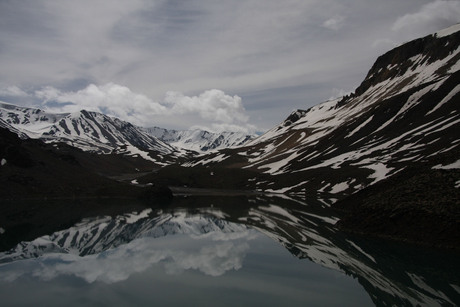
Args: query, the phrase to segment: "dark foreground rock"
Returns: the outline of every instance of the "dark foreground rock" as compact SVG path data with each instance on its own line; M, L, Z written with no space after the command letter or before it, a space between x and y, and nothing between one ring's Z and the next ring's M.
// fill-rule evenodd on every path
M460 169L436 169L420 166L408 169L388 179L337 202L334 207L343 214L337 225L340 229L358 234L395 240L433 247L452 249L460 251L460 190L457 186L460 180Z

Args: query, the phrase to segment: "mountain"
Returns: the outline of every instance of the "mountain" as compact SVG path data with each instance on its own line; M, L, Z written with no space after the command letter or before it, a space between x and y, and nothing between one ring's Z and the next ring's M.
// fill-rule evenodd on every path
M179 166L174 164L142 178L138 182L155 182L171 185L207 188L255 190L263 192L287 194L298 197L320 197L333 199L335 208L344 211L339 226L349 231L429 245L441 245L446 240L446 246L452 246L452 238L459 238L460 162L460 24L448 29L404 44L379 57L355 92L344 97L324 102L306 110L296 110L277 126L242 147L222 150L191 159Z
M455 31L449 35L432 35L412 41L394 49L379 57L360 86L351 95L322 103L307 110L298 110L289 115L282 123L242 147L222 150L183 163L182 176L186 173L200 173L203 168L231 169L235 174L241 170L240 188L255 189L263 191L304 195L320 193L330 193L340 198L354 193L402 171L411 165L422 164L429 167L454 163L458 160L460 140L458 136L460 125L459 102L460 96L460 48L460 31ZM453 30L460 30L460 26L456 25ZM220 186L225 188L225 179Z
M113 153L142 158L159 166L174 163L179 158L192 154L188 151L179 149L165 143L128 122L99 113L83 110L73 113L54 114L37 109L16 106L0 102L0 119L2 127L7 128L24 138L26 136L33 139L40 139L48 143L64 143L88 152L103 154L109 154Z
M239 147L252 140L257 136L253 135L249 135L244 133L232 132L213 133L202 130L172 130L156 127L146 128L144 130L151 135L170 145L180 148L196 151L201 153L219 150L224 148Z
M147 186L138 186L116 181L103 176L87 165L93 159L92 163L106 164L108 160L86 154L75 148L62 143L56 144L47 144L37 139L20 139L17 135L5 128L0 128L0 194L1 204L0 208L1 222L5 224L19 219L22 223L31 225L30 217L35 210L46 211L45 206L39 202L48 199L85 199L98 198L151 199L161 194L167 196L168 192L159 187ZM129 169L134 166L123 158L118 158L112 162L121 164L118 169L124 168ZM17 200L37 200L40 205L29 204ZM80 210L71 206L66 208L66 214ZM61 215L53 217L59 222ZM39 223L44 223L39 218Z

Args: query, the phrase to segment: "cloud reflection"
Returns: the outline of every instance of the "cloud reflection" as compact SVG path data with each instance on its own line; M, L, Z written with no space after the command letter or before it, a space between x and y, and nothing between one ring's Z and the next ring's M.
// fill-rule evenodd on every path
M179 219L176 215L168 219L169 223L160 223L165 227L171 227L172 223L176 229L181 227L182 231L163 236L156 236L157 232L149 232L123 245L94 254L81 256L69 249L67 253L64 248L49 250L37 258L6 263L0 266L0 281L11 282L21 277L32 277L47 281L63 276L74 276L82 279L89 283L97 282L112 283L118 282L128 279L132 274L142 272L156 265L161 266L167 274L180 274L187 270L194 270L210 276L220 276L231 270L238 270L242 268L243 261L249 248L249 241L257 236L256 231L241 227L228 227L232 230L213 227L215 220L199 217L202 234L190 229L186 230L190 220L183 216ZM82 229L89 226L82 222ZM196 222L197 216L190 218ZM69 234L75 230L71 228ZM148 223L148 219L142 222Z

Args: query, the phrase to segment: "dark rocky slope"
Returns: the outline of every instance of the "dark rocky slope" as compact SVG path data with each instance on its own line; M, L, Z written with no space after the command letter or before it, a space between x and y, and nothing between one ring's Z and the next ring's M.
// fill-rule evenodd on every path
M0 194L3 201L10 199L85 198L103 198L112 197L133 198L142 196L145 189L106 178L91 171L88 167L84 167L76 157L83 154L78 150L64 144L57 146L48 145L39 140L20 139L13 133L0 127L0 158L2 162L0 168Z
M460 203L460 191L458 187L460 180L460 169L449 170L428 168L423 165L415 165L402 172L335 203L333 207L342 212L341 220L336 225L341 229L349 232L405 242L410 242L425 246L440 247L460 251Z

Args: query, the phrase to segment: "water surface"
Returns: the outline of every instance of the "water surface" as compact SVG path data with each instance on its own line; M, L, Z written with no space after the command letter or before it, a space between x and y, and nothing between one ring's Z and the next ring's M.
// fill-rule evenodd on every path
M176 197L172 203L163 204L111 216L107 215L85 218L69 228L54 231L30 241L23 241L14 248L0 254L0 296L5 306L21 305L76 306L190 305L305 306L442 305L457 305L460 300L459 266L454 255L349 236L336 230L334 224L337 219L325 200L302 201L276 197L248 196L223 197L224 196Z

